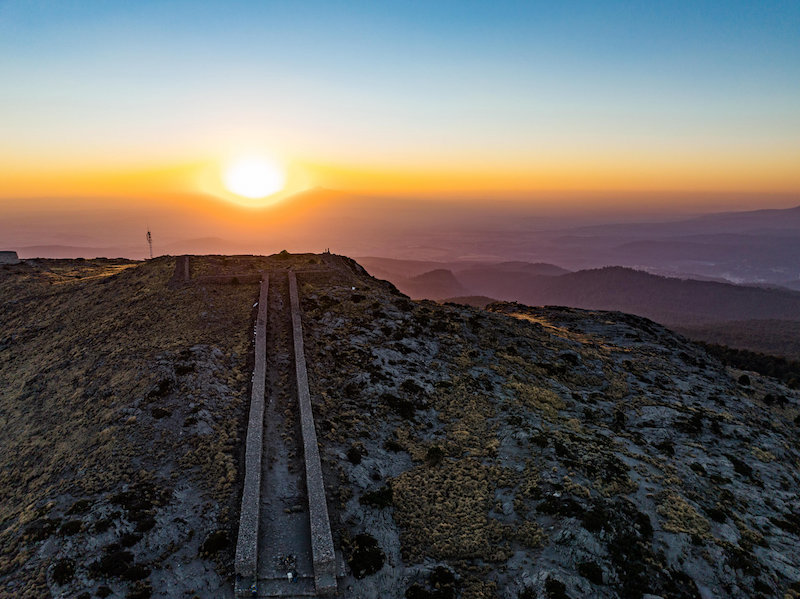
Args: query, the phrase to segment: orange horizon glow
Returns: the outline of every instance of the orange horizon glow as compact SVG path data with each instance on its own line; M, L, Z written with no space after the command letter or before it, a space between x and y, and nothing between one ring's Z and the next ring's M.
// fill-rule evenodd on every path
M307 161L288 162L286 188L276 195L282 198L316 187L383 196L420 195L444 197L480 194L523 195L544 192L557 194L658 193L740 193L789 194L800 193L800 156L775 155L756 164L740 156L655 161L644 156L610 157L603 160L544 161L528 166L510 164L504 167L472 165L460 168L447 164L422 167L414 165L354 165ZM207 194L230 202L237 199L223 184L225 159L158 165L123 164L119 165L17 164L0 166L0 199L54 197L155 198L173 194Z

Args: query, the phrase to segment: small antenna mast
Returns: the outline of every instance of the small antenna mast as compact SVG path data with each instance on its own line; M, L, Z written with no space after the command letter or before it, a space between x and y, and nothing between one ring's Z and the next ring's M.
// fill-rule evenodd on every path
M151 260L153 259L152 238L151 232L149 228L149 223L147 226L147 231L146 238L148 243L149 249L149 255Z

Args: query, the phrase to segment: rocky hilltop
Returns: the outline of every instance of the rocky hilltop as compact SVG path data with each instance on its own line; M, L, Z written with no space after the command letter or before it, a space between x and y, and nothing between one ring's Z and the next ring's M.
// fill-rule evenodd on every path
M175 278L175 258L165 257L147 262L40 260L0 268L0 597L232 597L233 555L242 479L243 443L252 360L252 329L259 271L298 269L307 365L334 540L346 563L339 596L372 598L539 597L800 597L800 406L798 394L777 381L727 367L684 338L649 320L621 313L495 303L484 308L413 301L346 258L283 254L267 257L192 257L189 283Z

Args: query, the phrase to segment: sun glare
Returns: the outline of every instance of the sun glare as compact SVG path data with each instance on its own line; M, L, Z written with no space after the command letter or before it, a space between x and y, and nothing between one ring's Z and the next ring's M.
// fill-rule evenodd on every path
M283 189L286 183L286 175L279 165L269 159L261 157L243 157L232 162L224 169L223 180L226 189L232 193L245 198L254 199L261 199L275 194Z

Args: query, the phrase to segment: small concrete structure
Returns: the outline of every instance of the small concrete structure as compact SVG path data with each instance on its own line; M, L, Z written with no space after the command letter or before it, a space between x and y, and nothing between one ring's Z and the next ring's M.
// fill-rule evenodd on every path
M265 274L261 285L255 332L255 359L245 452L245 475L241 506L238 537L235 556L236 596L250 596L250 587L256 583L258 558L259 512L261 488L262 459L265 401L266 365L267 308L269 285L269 276Z
M298 398L304 455L311 535L311 540L315 585L317 594L332 594L337 592L336 567L336 559L332 536L315 427L310 395L304 349L302 328L296 276L295 271L290 271L288 275Z
M0 264L4 264L15 265L20 263L18 256L16 251L0 251Z

